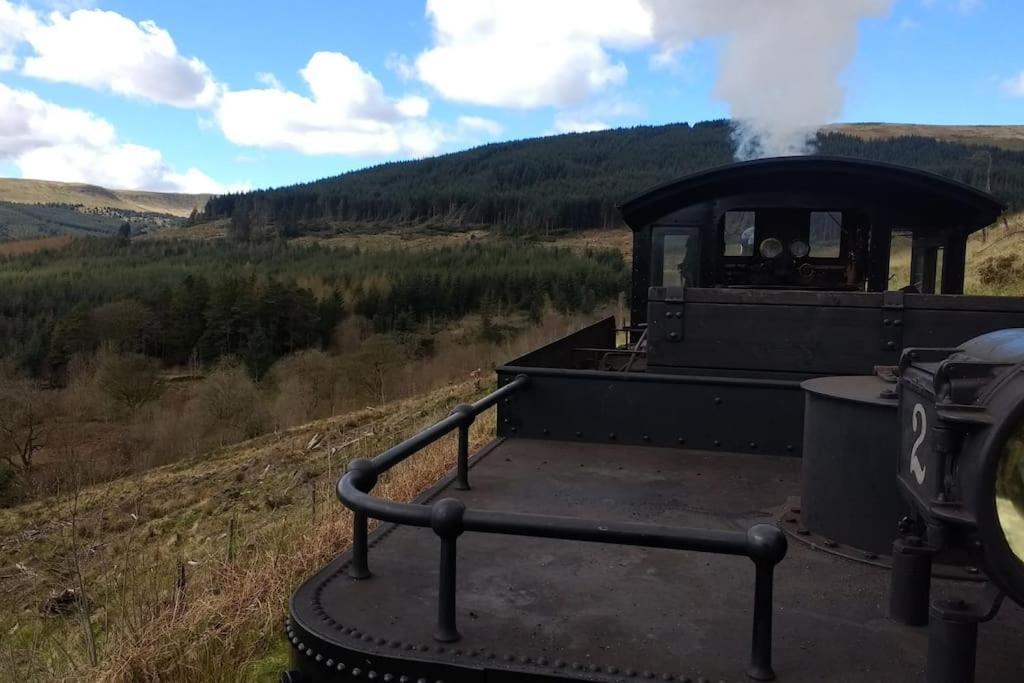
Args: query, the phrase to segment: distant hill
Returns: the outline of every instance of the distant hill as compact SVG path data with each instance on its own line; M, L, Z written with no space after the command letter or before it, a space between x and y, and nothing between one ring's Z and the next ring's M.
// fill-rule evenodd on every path
M207 194L193 194L150 192L130 190L113 190L93 185L28 179L0 178L0 202L27 204L57 204L76 205L90 209L108 208L145 213L157 213L186 218L194 208L202 208L211 195Z
M1024 152L1024 125L980 125L976 126L958 125L940 125L885 123L847 123L826 126L823 131L844 133L865 139L889 139L897 137L913 136L931 138L936 140L974 145L991 146Z
M22 240L59 236L106 235L115 233L123 223L128 222L134 234L147 233L178 224L195 210L204 206L210 195L111 190L94 185L23 179L0 178L0 241Z
M304 184L210 198L203 215L206 220L231 219L229 234L241 238L252 232L271 230L283 236L351 231L379 231L407 225L458 231L492 226L515 232L544 232L620 226L616 204L634 193L676 177L733 161L730 122L710 122L637 127L496 143L433 158L384 164ZM848 129L821 131L816 142L820 153L891 162L934 172L991 191L1013 208L1024 208L1024 150L1008 148L1021 127L957 128L937 136L935 127L886 127L881 124L861 124Z

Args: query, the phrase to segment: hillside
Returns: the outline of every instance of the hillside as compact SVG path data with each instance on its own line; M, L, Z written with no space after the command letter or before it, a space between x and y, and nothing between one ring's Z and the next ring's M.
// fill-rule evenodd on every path
M0 243L6 242L44 239L56 237L110 236L116 234L124 223L128 223L134 235L153 233L184 222L182 218L166 214L111 208L89 208L65 204L37 204L0 202Z
M214 197L206 204L204 219L231 219L230 234L244 238L254 231L272 230L281 236L352 231L373 232L411 225L450 231L492 226L515 232L537 233L619 226L616 204L635 193L669 179L732 161L731 127L726 120L689 125L685 123L563 135L499 143L427 159L386 164L295 186ZM996 144L1016 129L1006 126L987 139L978 133L967 144L928 137L902 135L917 129L893 128L894 137L870 137L871 128L857 128L857 135L828 131L818 134L817 147L820 153L897 163L929 171L983 188L990 186L993 193L1014 208L1024 208L1024 150L1007 149Z
M841 133L869 140L911 136L930 138L935 140L973 145L991 146L1018 151L1024 151L1024 125L981 125L977 126L959 125L940 125L885 123L845 123L826 126L823 131Z
M440 418L456 404L476 399L488 388L474 381L461 381L423 396L324 420L238 444L186 462L0 512L0 634L0 660L6 680L274 680L287 664L287 649L279 631L291 589L348 543L352 518L333 496L335 480L350 459L373 455ZM391 497L407 500L454 465L454 443L443 439L381 483ZM471 441L476 449L492 437L493 412L475 422ZM308 448L315 434L330 448Z
M76 205L86 209L114 209L133 212L166 214L178 217L187 217L195 207L200 209L211 196L207 194L189 194L150 192L130 190L113 190L93 185L28 179L0 178L0 202L23 204L53 204Z

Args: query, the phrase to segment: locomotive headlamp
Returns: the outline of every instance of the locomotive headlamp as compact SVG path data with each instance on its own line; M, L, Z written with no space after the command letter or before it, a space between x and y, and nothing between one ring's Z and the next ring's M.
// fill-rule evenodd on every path
M928 682L974 681L978 625L995 617L1005 594L1024 606L1024 329L1008 329L976 337L956 349L907 349L900 359L899 400L901 443L898 464L898 485L914 512L901 526L902 536L893 545L889 614L898 621L913 625L928 625ZM967 565L965 576L982 569L991 582L981 594L962 585L957 599L930 598L933 557L946 563Z
M769 259L775 259L783 253L784 249L782 242L778 239L773 237L769 237L762 241L759 248L760 255L764 258Z
M900 488L919 516L926 546L950 561L982 566L990 578L1009 596L1024 606L1024 329L1008 329L978 337L955 349L909 349L902 355L900 385L901 447L897 470Z

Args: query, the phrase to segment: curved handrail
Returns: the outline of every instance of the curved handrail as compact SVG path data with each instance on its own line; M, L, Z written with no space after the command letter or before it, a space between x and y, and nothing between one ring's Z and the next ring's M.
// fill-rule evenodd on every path
M786 554L786 535L774 525L758 524L744 531L665 526L631 522L600 521L553 515L467 509L463 502L449 497L430 504L402 503L379 498L371 493L380 475L455 429L460 431L455 489L468 489L468 431L476 416L530 385L530 377L521 375L474 403L456 406L447 417L371 459L352 460L337 486L337 496L353 513L353 541L349 575L361 580L372 576L368 566L368 518L401 525L432 528L441 540L441 561L437 639L446 643L460 638L455 622L455 590L456 538L466 531L692 551L749 557L756 567L751 659L746 674L757 680L772 680L771 651L773 570Z

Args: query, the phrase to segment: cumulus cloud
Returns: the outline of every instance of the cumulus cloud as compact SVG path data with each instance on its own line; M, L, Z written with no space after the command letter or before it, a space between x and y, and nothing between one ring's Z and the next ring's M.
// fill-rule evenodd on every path
M840 116L845 97L840 75L855 54L860 20L888 12L894 0L661 0L520 0L516 2L485 2L478 0L427 0L427 16L433 27L433 45L414 59L415 75L448 100L484 105L521 108L556 107L554 131L587 131L608 128L613 116L589 109L595 97L626 81L627 67L615 57L616 51L651 50L650 68L679 70L679 57L697 40L722 40L721 58L714 93L729 105L731 116L738 121L737 140L740 157L808 152L815 130ZM396 70L407 63L397 59L392 61ZM971 0L956 0L963 6L977 4Z
M1013 97L1024 97L1024 69L1019 74L1003 81L1002 86L1005 93Z
M49 80L76 84L178 107L206 106L212 103L218 91L211 72L201 60L180 55L170 34L152 21L135 22L115 12L98 10L76 10L67 15L55 11L26 32L24 38L35 54L25 59L23 70L26 75Z
M714 93L729 105L731 116L737 120L737 155L741 158L807 153L815 131L823 124L840 117L846 96L839 76L855 55L860 20L887 13L893 0L781 0L769 4L758 0L711 1L707 0L643 0L653 14L654 35L663 45L678 46L700 38L721 37L725 39Z
M310 95L274 88L225 92L218 104L217 118L224 135L233 143L247 146L293 150L305 154L383 155L393 154L425 155L435 152L445 137L438 128L422 120L428 112L430 102L416 95L395 100L386 96L379 81L346 55L335 52L316 52L300 72L309 89Z
M0 71L12 70L16 68L17 62L15 53L25 34L37 24L37 18L35 12L25 6L17 6L5 0L0 0Z
M90 9L75 9L67 13L57 9L44 15L24 5L16 5L8 0L0 0L0 71L17 68L19 48L27 47L21 70L26 75L55 82L70 83L178 107L209 106L216 97L218 87L208 67L198 59L181 55L169 33L151 21L136 22L115 12Z
M651 39L651 15L635 0L518 0L514 2L483 2L479 0L428 0L426 12L433 27L435 44L416 58L414 65L417 76L447 99L475 104L522 108L574 105L626 79L627 66L611 57L607 49L638 47Z
M14 89L0 83L0 161L12 161L24 177L71 182L83 182L121 189L138 189L181 192L222 192L229 189L196 168L190 168L182 173L175 170L163 159L159 150L139 145L120 142L113 126L103 119L83 110L67 108L45 101L32 92Z

